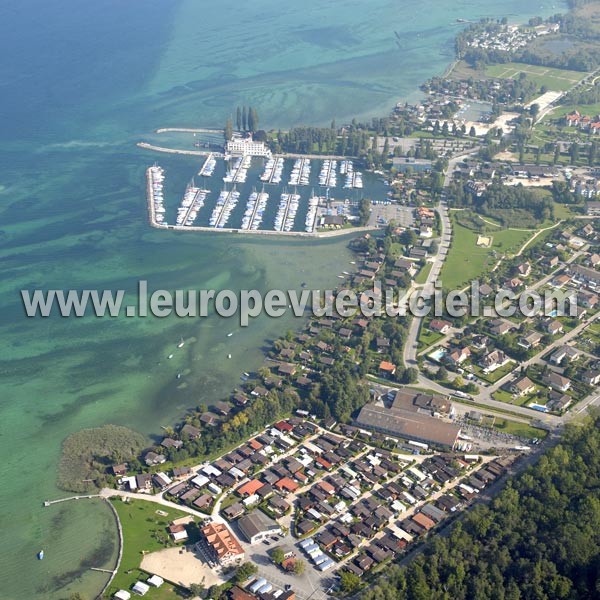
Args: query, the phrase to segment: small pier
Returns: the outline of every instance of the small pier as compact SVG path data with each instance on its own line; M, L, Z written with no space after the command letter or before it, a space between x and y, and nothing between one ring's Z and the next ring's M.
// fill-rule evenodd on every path
M69 501L76 500L86 499L101 498L99 494L93 495L81 495L62 498L54 500L47 500L43 502L43 506L46 507L56 504Z
M216 164L216 160L214 155L215 154L211 152L208 156L206 160L198 173L199 176L210 177L213 173Z

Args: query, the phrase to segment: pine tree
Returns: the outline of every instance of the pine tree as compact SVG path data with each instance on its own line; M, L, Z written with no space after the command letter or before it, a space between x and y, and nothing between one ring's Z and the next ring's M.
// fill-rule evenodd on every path
M230 141L233 135L233 126L231 117L229 117L226 122L224 132L225 142Z
M247 131L247 111L246 106L243 106L242 113L242 129L243 131Z
M258 115L256 109L252 107L248 107L248 130L254 133L258 128Z
M241 109L238 105L237 107L236 114L236 123L237 129L239 132L242 128L242 114Z
M250 132L254 132L255 130L254 115L254 110L252 107L248 107L247 118L247 127Z

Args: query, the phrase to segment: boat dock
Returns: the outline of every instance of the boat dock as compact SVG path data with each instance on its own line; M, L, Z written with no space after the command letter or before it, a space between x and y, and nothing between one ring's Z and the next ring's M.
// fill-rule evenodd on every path
M281 200L275 220L275 230L280 231L292 231L300 197L298 194L293 194L283 193L281 196Z
M293 169L290 176L289 185L297 186L298 185L309 185L309 180L311 168L310 159L300 158L296 160Z
M308 233L313 233L315 229L316 221L318 214L318 207L321 201L325 199L313 195L309 199L309 208L305 220L305 231Z
M325 159L319 177L319 185L326 187L336 187L337 183L337 177L336 173L337 165L337 160L329 160Z
M150 221L166 226L167 222L164 219L165 210L163 202L163 192L164 170L156 164L146 170L147 185L147 198Z
M52 505L68 501L85 499L102 498L102 496L98 494L93 495L80 495L62 498L55 500L50 501L48 500L44 501L43 504L44 507L48 507Z
M210 153L198 173L199 176L209 177L213 174L216 164L216 159L214 153Z
M239 200L240 193L235 188L230 191L223 191L220 196L214 209L210 221L210 225L215 228L223 228L230 216L231 212Z
M249 230L256 231L262 221L263 213L269 199L269 194L264 192L259 193L253 192L247 204L248 209L244 215L241 226L242 230Z
M198 213L203 206L207 195L211 192L208 190L196 187L192 181L186 189L182 203L178 210L178 215L176 220L176 224L182 226L192 226L197 217Z
M237 158L233 166L226 174L223 178L224 183L245 183L247 176L247 172L251 164L251 156L244 156Z
M280 184L284 165L284 159L281 157L271 157L266 162L263 174L260 177L261 181L270 184Z

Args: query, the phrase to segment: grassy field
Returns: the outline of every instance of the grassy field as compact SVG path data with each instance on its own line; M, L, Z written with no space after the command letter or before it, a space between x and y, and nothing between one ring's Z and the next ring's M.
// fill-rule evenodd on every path
M418 338L419 352L429 347L437 342L442 339L444 335L438 332L431 331L428 327L423 324L422 323Z
M153 503L139 500L132 500L127 503L118 498L112 501L121 522L124 540L123 555L119 571L107 592L113 593L119 589L130 590L133 584L140 579L145 582L147 575L139 569L143 554L159 550L176 545L171 542L166 529L171 521L180 517L187 516L187 513L169 508L165 508ZM166 583L158 589L152 588L145 597L151 600L172 600L182 597L175 587ZM169 514L165 517L157 514L156 510L163 510Z
M453 236L450 250L441 273L444 289L455 289L466 286L471 280L476 279L491 268L497 259L493 257L494 252L498 254L517 251L520 247L534 232L513 230L507 229L493 233L493 242L491 248L483 248L476 245L477 239L479 234L457 223L453 213L451 215L453 226Z
M489 77L504 79L517 79L521 73L525 73L528 79L534 82L541 87L544 86L549 90L556 91L563 91L567 90L584 77L586 73L575 71L563 70L546 67L530 65L521 63L507 63L503 64L486 66L485 75Z
M420 284L425 284L430 271L432 267L432 263L426 263L425 265L420 271L415 278L415 283Z
M547 436L547 431L533 427L529 425L510 420L496 419L495 421L494 428L503 432L529 439L543 439Z

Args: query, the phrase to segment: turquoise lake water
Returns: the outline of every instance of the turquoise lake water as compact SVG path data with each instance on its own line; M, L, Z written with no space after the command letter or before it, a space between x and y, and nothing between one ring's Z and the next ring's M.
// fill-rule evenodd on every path
M320 124L385 113L400 99L414 97L419 81L442 72L452 58L456 19L506 15L513 19L560 11L562 5L540 7L539 2L475 0L465 2L389 0L283 3L272 0L202 2L195 0L99 0L95 2L25 0L0 5L0 335L0 478L0 595L3 600L56 600L76 591L91 599L106 579L88 568L112 566L116 550L112 518L106 507L78 501L42 509L42 501L63 494L54 486L61 441L72 431L109 422L127 425L151 437L183 415L188 407L218 399L238 383L240 372L260 366L263 345L295 322L260 318L245 330L212 316L200 322L177 319L25 319L19 289L87 288L135 290L138 279L148 279L150 288L277 288L333 286L350 259L345 240L312 242L173 233L153 230L146 223L144 171L157 158L175 180L185 183L199 162L190 158L157 156L134 146L158 126L220 126L239 103L258 107L263 127L284 127L299 123ZM166 359L182 336L189 341L171 362ZM34 557L41 547L47 552L43 562Z

